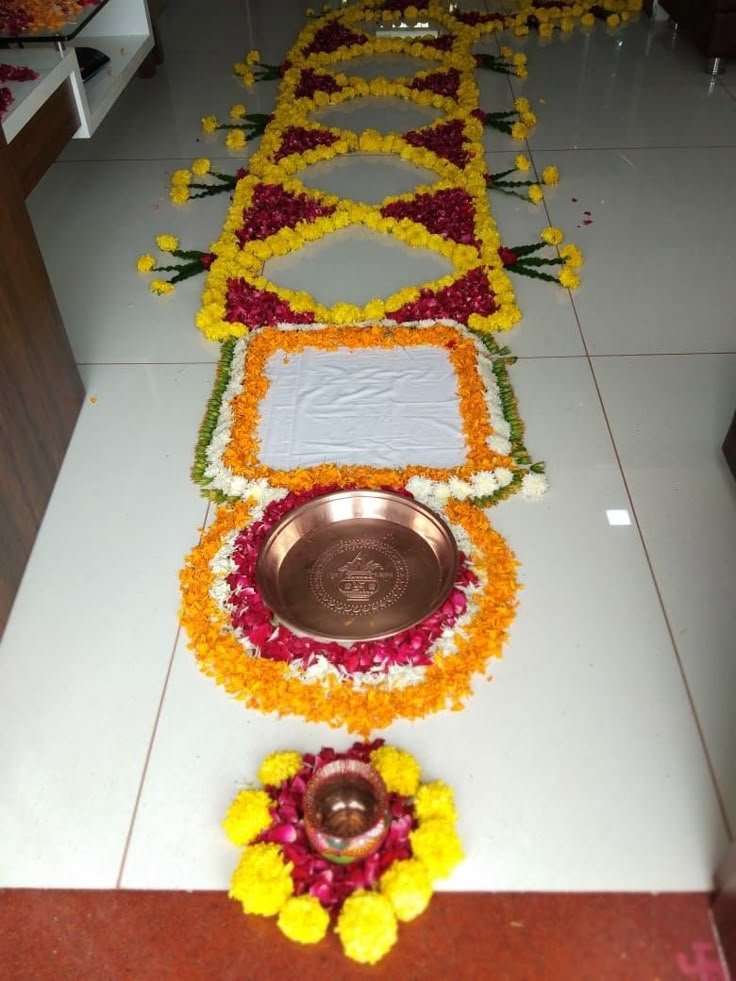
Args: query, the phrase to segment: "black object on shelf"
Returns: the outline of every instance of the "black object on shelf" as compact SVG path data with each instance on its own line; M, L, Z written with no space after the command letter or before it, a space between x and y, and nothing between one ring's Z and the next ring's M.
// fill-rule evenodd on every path
M110 60L108 56L103 52L93 48L75 46L75 49L79 65L82 79L85 83L95 76Z

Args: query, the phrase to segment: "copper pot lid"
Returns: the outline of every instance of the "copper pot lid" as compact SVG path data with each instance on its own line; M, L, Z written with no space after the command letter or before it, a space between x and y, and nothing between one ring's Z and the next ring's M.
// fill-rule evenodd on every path
M265 603L288 628L316 639L350 642L379 639L406 630L425 619L445 601L456 581L458 561L457 545L449 527L436 513L410 498L387 491L353 490L330 493L292 510L274 527L260 549L256 570L257 583Z

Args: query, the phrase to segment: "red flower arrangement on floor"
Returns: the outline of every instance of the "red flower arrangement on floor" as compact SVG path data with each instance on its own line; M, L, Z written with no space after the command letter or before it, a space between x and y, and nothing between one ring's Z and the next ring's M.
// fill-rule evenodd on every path
M431 232L458 243L472 245L480 249L480 244L475 235L475 209L473 199L468 192L460 188L452 188L433 192L416 194L411 200L398 200L390 203L381 208L381 214L385 217L392 217L398 219L407 218L424 225Z
M296 312L290 304L272 291L258 289L242 279L229 279L227 288L225 321L247 324L251 329L258 326L271 326L282 323L308 324L314 322L314 315L309 312Z
M446 71L439 71L431 73L423 77L419 77L412 83L411 88L419 91L426 90L450 98L456 99L458 94L461 79L458 71L454 67Z
M309 129L304 127L295 126L287 128L284 132L279 148L273 157L276 161L296 153L301 153L322 146L330 146L337 141L338 137L326 129Z
M299 82L295 91L296 98L312 98L316 92L324 92L328 94L333 94L340 90L340 86L332 76L328 74L318 72L311 68L307 68L302 70Z
M355 32L336 21L332 21L317 31L310 45L305 49L304 54L308 56L314 54L325 54L332 53L343 47L347 47L364 44L368 39L367 35Z
M456 826L457 816L452 789L442 781L420 784L420 765L413 755L379 741L355 744L343 753L324 746L318 754L301 754L290 750L273 753L264 759L258 773L263 789L242 789L231 803L222 826L231 842L244 850L231 879L229 897L239 902L247 915L276 916L279 928L288 939L301 944L316 944L324 938L332 921L346 956L362 964L374 964L387 954L398 940L398 924L420 917L430 903L435 880L447 877L464 857ZM370 849L363 828L338 842L327 830L322 837L327 851L315 847L306 802L312 780L328 767L346 771L358 767L373 775L370 786L380 792L380 812L371 816L385 833L381 844ZM359 846L348 851L344 845Z
M407 132L404 136L405 141L413 146L430 150L439 157L448 160L460 169L465 168L472 158L465 136L464 127L462 120L457 119L431 127Z
M437 291L423 287L417 300L407 304L390 314L391 318L399 322L447 318L466 323L471 314L476 313L487 316L493 313L497 308L495 296L489 284L483 267L476 267L454 283Z
M258 184L254 187L251 205L243 211L242 225L235 233L242 247L248 241L266 238L283 228L293 228L300 222L311 222L320 217L331 215L335 210L334 206L318 204L314 199L287 191L278 184Z
M231 591L229 603L232 626L259 649L259 657L285 662L301 661L306 669L317 654L321 655L334 666L349 674L400 665L418 666L432 664L430 649L447 627L452 627L467 608L467 599L463 587L477 585L478 579L469 567L467 557L461 554L456 585L442 607L412 629L403 631L383 640L356 643L348 647L334 642L323 642L295 634L281 623L275 627L273 614L263 601L256 583L256 565L261 546L273 527L290 511L313 499L340 489L335 487L317 487L301 493L293 493L268 505L261 519L243 529L237 537L231 558L237 568L226 579Z

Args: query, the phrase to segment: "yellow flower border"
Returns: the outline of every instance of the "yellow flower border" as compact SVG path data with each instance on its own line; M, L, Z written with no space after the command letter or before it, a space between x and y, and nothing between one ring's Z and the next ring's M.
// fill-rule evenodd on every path
M228 280L241 279L255 288L275 293L298 313L311 313L316 321L342 324L385 317L417 299L422 289L441 289L481 266L496 297L497 310L489 316L474 314L468 318L468 326L483 331L510 329L521 319L511 282L498 255L501 240L490 212L484 175L486 170L482 122L470 113L479 106L472 45L477 34L431 3L427 9L456 38L451 52L441 52L416 40L377 38L327 54L303 54L321 26L335 20L351 25L363 20L369 7L341 8L306 26L291 51L273 117L262 137L260 148L249 158L250 175L238 183L221 236L211 248L216 257L209 271L196 324L211 341L245 335L250 326L225 319ZM381 233L394 235L409 246L428 248L452 260L455 272L438 280L405 288L385 299L375 299L362 306L345 303L323 306L306 292L295 292L278 286L263 275L265 263L274 255L283 255L349 225L363 225ZM294 175L314 163L350 153L392 154L438 174L438 182L399 197L409 202L416 194L453 187L465 190L473 198L476 237L481 243L480 249L451 242L412 221L382 218L379 210L394 197L374 206L309 190ZM397 133L381 134L372 129L360 133L311 122L310 113L365 96L397 97L443 110L443 116L422 128L427 131L457 119L463 124L464 142L472 157L463 169L425 148L414 147ZM454 68L461 74L457 99L409 88L412 81L430 74L432 70L392 81L379 77L366 81L340 72L331 75L341 90L297 99L295 95L303 68L312 68L329 75L328 67L338 62L380 53L399 53L435 60L438 68ZM241 249L236 233L258 182L280 183L285 189L337 207L333 215L282 230L267 239L248 242ZM285 130L293 126L333 133L335 143L276 159Z
M450 521L463 527L474 547L473 563L485 585L477 595L477 611L472 621L456 636L457 646L453 655L437 655L420 683L395 691L377 688L356 689L348 682L327 681L309 684L288 674L287 664L248 656L210 592L214 580L210 564L228 536L241 530L251 519L252 505L243 501L218 507L215 520L189 555L180 576L182 597L181 622L202 671L249 707L264 713L297 716L367 736L372 731L384 728L398 719L413 720L444 709L459 711L471 693L474 674L485 672L488 659L502 656L502 648L515 615L517 588L517 561L502 536L493 529L484 513L473 505L450 500L445 511Z
M333 926L347 957L360 963L375 964L392 948L398 937L398 923L413 921L427 909L432 898L434 881L448 877L465 856L456 826L457 816L452 787L440 780L420 784L421 769L418 762L409 752L384 744L370 753L370 762L383 779L389 792L411 798L417 825L409 834L411 858L395 859L371 887L354 891L344 902ZM276 819L270 813L271 796L263 790L241 789L230 805L222 825L231 843L243 849L231 879L229 898L239 902L246 915L276 916L279 929L288 939L301 944L317 944L326 936L331 920L330 912L309 891L294 897L291 862L284 855L281 845L271 842L254 843L260 834L272 826ZM302 756L294 751L282 751L265 758L258 775L263 784L278 788L301 769ZM264 769L273 770L273 764L285 774L280 780L263 778Z
M440 325L419 330L404 325L389 329L380 326L284 331L277 328L264 328L251 336L245 360L245 373L241 393L231 401L232 424L228 446L223 456L223 462L230 471L249 480L265 479L271 487L299 491L322 485L355 485L370 489L392 486L403 487L414 475L437 481L448 481L452 476L467 480L477 471L503 467L512 470L517 467L512 457L494 452L488 446L488 440L493 434L482 382L476 367L477 352L473 340L463 336L456 328ZM417 465L396 469L326 463L313 467L288 470L275 470L261 463L258 430L262 404L270 387L266 372L268 362L274 354L295 355L309 349L323 350L411 347L433 346L446 350L456 376L457 391L467 453L465 462L457 468L447 469L430 468Z

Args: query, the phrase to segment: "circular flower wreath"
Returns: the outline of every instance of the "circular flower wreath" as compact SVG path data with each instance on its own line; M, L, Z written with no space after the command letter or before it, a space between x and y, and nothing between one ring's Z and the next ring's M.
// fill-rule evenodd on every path
M377 740L371 743L356 743L344 754L325 747L316 755L289 751L273 753L264 760L258 774L264 789L242 789L231 803L223 824L231 843L245 848L231 880L230 897L240 902L246 915L278 916L278 926L291 941L308 944L322 940L332 919L346 955L361 963L374 964L396 943L398 921L407 922L419 916L429 905L434 880L447 877L464 856L455 825L457 817L451 788L439 780L420 785L420 765L410 754ZM345 866L331 863L311 848L304 826L304 794L309 779L319 768L336 759L353 759L372 764L382 776L389 793L390 826L385 841L373 855Z
M293 714L366 735L400 718L415 719L446 708L458 710L471 691L472 675L484 670L489 656L499 656L515 611L516 561L502 537L493 530L483 512L471 505L452 501L445 511L463 557L455 587L443 606L418 626L384 640L347 646L299 637L277 622L259 594L254 573L259 546L273 525L290 509L336 488L324 487L301 493L292 493L260 510L249 501L220 506L215 521L189 556L181 575L183 601L181 619L201 668L247 705L266 713Z
M296 634L280 623L274 624L274 616L263 600L256 583L256 565L261 548L270 531L289 511L313 499L336 490L336 487L319 487L272 502L265 510L263 517L243 529L225 549L234 570L225 578L229 593L227 602L232 626L240 636L250 642L262 658L284 662L300 673L315 676L320 670L329 671L329 666L338 677L349 675L352 679L370 683L368 675L372 670L380 678L393 669L428 665L432 663L431 650L447 628L453 626L468 607L467 590L478 586L478 579L470 569L467 557L461 552L456 583L449 597L440 608L415 627L376 641L358 642L348 646L340 643L320 641Z

